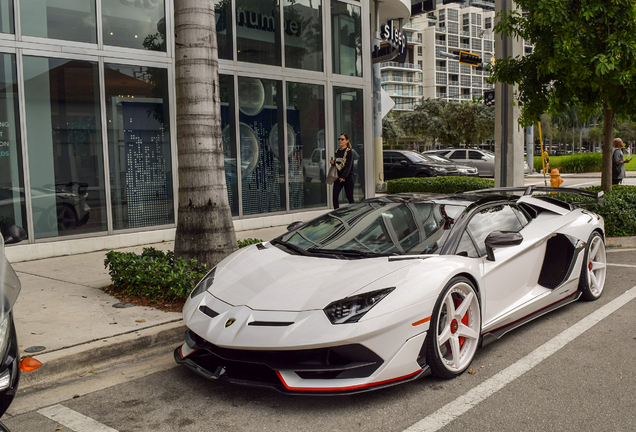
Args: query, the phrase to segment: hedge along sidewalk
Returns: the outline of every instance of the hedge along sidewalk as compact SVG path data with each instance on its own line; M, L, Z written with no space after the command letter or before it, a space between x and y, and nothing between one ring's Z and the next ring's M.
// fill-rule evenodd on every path
M402 193L455 193L458 191L469 191L482 189L493 188L495 184L493 180L474 177L458 177L448 176L450 177L406 178L387 181L387 194Z
M614 185L611 191L605 192L602 204L586 204L585 208L602 216L605 221L606 237L623 237L636 236L636 186L624 185ZM486 179L467 177L436 177L432 178L406 178L388 181L387 193L454 193L458 191L467 191L485 189L494 187L494 181ZM581 196L569 194L553 194L552 197L568 202L577 202L581 200ZM595 192L602 190L599 185L580 189Z

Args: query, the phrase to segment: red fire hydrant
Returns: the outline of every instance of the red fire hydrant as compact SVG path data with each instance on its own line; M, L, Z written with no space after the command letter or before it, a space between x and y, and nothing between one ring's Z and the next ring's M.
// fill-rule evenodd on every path
M559 168L553 168L551 171L550 176L551 180L551 186L554 187L559 187L564 181L562 177L560 175Z

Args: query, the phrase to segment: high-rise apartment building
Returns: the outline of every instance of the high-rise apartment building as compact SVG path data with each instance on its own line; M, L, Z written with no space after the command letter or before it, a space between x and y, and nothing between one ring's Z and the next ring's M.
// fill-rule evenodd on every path
M411 110L424 98L439 98L449 100L468 100L480 98L485 90L491 89L495 86L488 82L489 74L487 70L464 64L447 57L448 53L458 55L461 50L479 55L484 63L488 63L494 55L494 1L477 0L458 4L439 5L435 11L414 17L404 26L409 42L406 63L386 62L381 64L382 82L383 89L388 92L396 104L394 110Z

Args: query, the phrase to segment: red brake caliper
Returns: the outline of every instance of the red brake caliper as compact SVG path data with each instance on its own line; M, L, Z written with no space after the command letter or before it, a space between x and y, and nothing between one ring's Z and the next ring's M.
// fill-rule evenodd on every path
M466 313L462 318L461 323L465 325L468 325L468 312L466 312ZM456 320L452 320L455 324L454 331L453 330L453 323L451 323L451 330L454 334L457 330L457 325ZM462 347L465 341L465 337L460 336L459 339L460 348ZM454 299L455 304L455 308L457 309L461 303L461 301L457 299Z

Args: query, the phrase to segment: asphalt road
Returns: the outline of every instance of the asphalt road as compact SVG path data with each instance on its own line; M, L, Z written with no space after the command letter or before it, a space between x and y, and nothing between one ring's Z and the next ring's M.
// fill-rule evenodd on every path
M218 382L206 381L183 367L174 367L113 386L108 374L96 374L91 378L102 385L76 399L69 396L51 408L40 409L51 401L38 404L37 392L28 396L34 400L32 410L3 421L14 431L74 431L78 432L171 431L217 431L221 432L276 431L334 431L420 432L427 430L458 431L574 431L589 430L633 431L636 427L636 405L633 400L636 382L636 299L636 249L608 251L608 279L603 296L596 302L576 302L529 323L479 351L471 367L475 374L466 373L453 380L441 380L430 377L379 391L344 397L291 397L271 391L249 389Z

